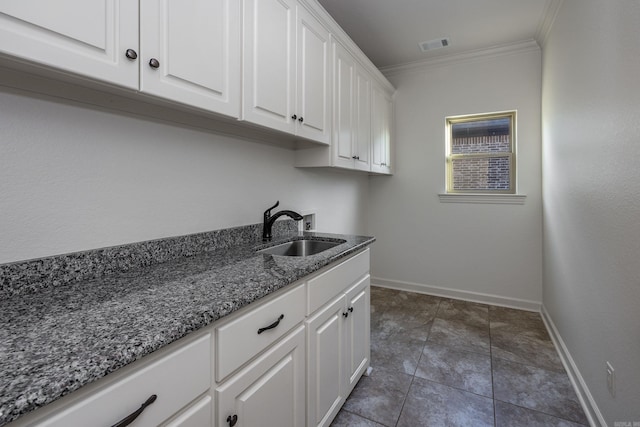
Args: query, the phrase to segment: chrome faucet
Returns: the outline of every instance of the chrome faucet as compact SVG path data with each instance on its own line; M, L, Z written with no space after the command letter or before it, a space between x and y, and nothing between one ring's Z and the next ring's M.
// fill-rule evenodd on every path
M283 210L271 215L271 210L280 205L278 200L275 205L268 209L264 212L263 221L263 241L271 240L272 236L272 227L275 220L281 216L286 215L294 220L299 221L303 219L303 216L293 211L289 210Z

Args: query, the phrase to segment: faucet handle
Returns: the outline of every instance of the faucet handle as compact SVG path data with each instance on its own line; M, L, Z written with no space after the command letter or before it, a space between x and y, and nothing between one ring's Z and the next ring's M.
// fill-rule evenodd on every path
M273 206L269 208L264 212L264 216L267 217L269 217L271 213L272 212L270 211L279 206L279 201L277 201Z

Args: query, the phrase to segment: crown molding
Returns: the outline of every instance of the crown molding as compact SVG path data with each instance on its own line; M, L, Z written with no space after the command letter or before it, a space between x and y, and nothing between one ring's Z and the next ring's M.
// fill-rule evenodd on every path
M456 54L447 55L420 61L411 62L399 65L384 67L379 70L387 77L400 74L425 72L428 68L447 66L459 63L488 59L500 56L523 53L533 51L539 51L540 47L534 39L531 39L522 41L497 45L492 47L479 49Z
M395 92L395 88L391 84L375 65L371 61L337 22L317 0L298 0L308 12L318 19L322 24L331 34L333 39L340 43L371 75L380 84L390 93Z
M546 41L564 0L547 0L543 17L540 22L534 37L538 44L542 47L545 45Z

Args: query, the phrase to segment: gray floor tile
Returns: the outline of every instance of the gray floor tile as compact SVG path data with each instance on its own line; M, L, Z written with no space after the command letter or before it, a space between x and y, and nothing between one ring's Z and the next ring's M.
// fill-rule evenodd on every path
M546 328L539 313L521 310L493 306L489 308L489 319L492 332L496 331L512 333L518 333L527 332L542 341L551 341Z
M380 338L384 339L392 337L399 334L420 340L426 341L430 331L437 309L438 304L427 305L420 310L406 311L395 309L388 309L384 311L371 312L371 333L374 338Z
M490 321L498 321L510 323L516 323L531 322L532 325L543 324L541 320L541 316L539 312L535 311L524 310L506 307L490 305L489 308Z
M588 423L574 390L566 373L521 364L499 359L493 359L494 399L534 410L582 424Z
M492 356L511 361L563 372L564 367L539 313L500 307L490 307L489 312Z
M345 403L343 409L366 418L388 426L395 426L397 420L400 414L404 400L409 389L412 380L412 376L396 372L392 372L374 367L371 375L362 377Z
M371 346L371 366L402 373L413 375L414 374L424 346L424 341L403 335L394 335L388 338L382 338L372 333Z
M354 414L343 409L339 412L334 420L331 425L331 427L388 427L383 425L362 417L356 414Z
M385 288L375 287L371 287L371 299L372 311L383 311L388 310L405 311L420 311L431 306L438 306L442 298L423 294L399 291Z
M539 313L485 305L381 288L371 287L371 334L373 375L360 380L335 422L334 426L380 426L391 427L400 426L494 426L494 408L497 426L550 427L579 427L588 423Z
M470 324L464 321L453 319L444 319L437 317L433 323L429 337L427 342L443 345L454 349L489 354L490 352L490 337L488 325L484 326Z
M512 405L504 402L496 401L495 405L496 427L585 427L585 425L572 422L555 417L536 411Z
M511 361L557 371L564 372L564 367L553 343L549 340L544 340L539 338L539 333L524 331L517 333L491 328L491 349L493 357L504 359Z
M448 299L443 299L439 307L437 315L438 318L457 321L471 325L483 327L488 325L489 319L489 309L488 305L458 300Z
M492 386L491 359L489 355L454 350L443 346L428 343L424 348L415 375L422 378L492 398L493 397Z
M410 389L397 426L402 427L409 427L422 426L437 427L441 426L452 427L464 426L473 427L494 427L494 412L492 399L466 392L416 377Z

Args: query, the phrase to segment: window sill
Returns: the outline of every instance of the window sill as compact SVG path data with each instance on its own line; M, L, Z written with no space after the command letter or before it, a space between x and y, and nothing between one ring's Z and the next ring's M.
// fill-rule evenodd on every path
M525 203L526 195L518 194L480 194L458 193L449 193L441 194L443 193L437 195L441 203L463 203L486 204L509 204L522 205Z

